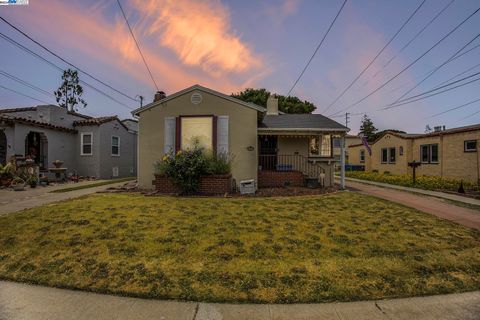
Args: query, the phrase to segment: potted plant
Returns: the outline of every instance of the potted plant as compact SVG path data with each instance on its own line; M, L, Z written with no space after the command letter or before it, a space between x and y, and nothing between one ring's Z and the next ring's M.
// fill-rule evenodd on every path
M37 184L37 179L34 177L32 177L28 179L28 184L29 184L31 188L36 188Z
M12 181L11 183L11 187L12 187L14 191L23 191L25 187L25 180L19 177L15 177Z
M3 186L9 186L11 182L13 175L13 168L11 163L8 163L5 165L0 164L0 185Z
M51 163L56 167L54 168L60 168L63 164L64 162L60 160L56 160Z

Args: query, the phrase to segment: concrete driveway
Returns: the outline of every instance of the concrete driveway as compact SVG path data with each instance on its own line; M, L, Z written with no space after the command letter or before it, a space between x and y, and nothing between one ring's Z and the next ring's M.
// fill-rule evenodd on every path
M449 220L468 227L480 230L480 211L458 206L444 201L444 200L434 197L423 195L418 195L411 192L402 191L370 184L362 183L354 181L346 181L346 187L352 191L373 196L391 201L426 212L441 218Z
M127 182L122 182L95 187L60 193L51 193L51 191L61 189L91 184L105 180L98 180L96 181L86 181L73 184L64 184L48 187L43 187L39 186L33 189L27 187L25 191L15 191L8 189L4 189L0 190L0 215L11 213L25 209L65 200L71 199L105 190L110 187L120 186Z
M127 319L144 320L148 319L223 320L274 320L326 319L339 320L392 320L397 319L414 320L460 319L467 320L480 319L480 292L401 299L338 303L275 305L249 304L219 304L150 300L130 298L43 287L10 282L0 282L0 319L5 320L70 320Z

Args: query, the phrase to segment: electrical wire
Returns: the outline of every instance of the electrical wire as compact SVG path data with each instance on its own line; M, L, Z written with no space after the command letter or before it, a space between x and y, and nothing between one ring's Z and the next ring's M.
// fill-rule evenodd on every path
M398 35L411 20L416 14L424 4L426 0L423 0L417 8L412 12L408 18L390 39L376 55L350 83L334 101L332 101L322 113L324 113L328 111L340 98L344 96L344 95L358 80L369 68L377 59Z
M307 69L318 51L325 40L326 38L333 26L343 9L347 1L348 0L344 0L343 4L342 5L330 25L320 42L317 46L312 55L305 66L300 74L288 92L287 96L290 96L291 93L300 80L303 75Z
M115 88L86 71L82 69L65 59L42 44L11 23L4 18L0 16L0 19L25 37L33 42L39 46L43 49L62 61L63 62L72 67L96 81L102 84L110 89L127 98L133 101L139 102L136 99Z
M0 85L0 89L1 88L5 90L13 92L17 94L31 99L39 102L44 103L48 105L52 104L50 103L40 99L35 98L23 93L10 88L6 87L2 85Z
M452 34L461 26L465 23L476 14L480 11L480 6L472 13L466 18L451 30L444 36L439 40L432 46L399 72L388 80L371 92L362 98L351 104L345 108L331 115L335 115L341 113L355 106L364 101L371 96L383 88L415 64L430 52L442 42Z
M159 88L148 65L146 60L141 50L137 40L129 23L125 13L121 4L119 0L117 0L117 3L120 9L127 26L134 41L141 57L147 70L152 81L157 91L159 91Z

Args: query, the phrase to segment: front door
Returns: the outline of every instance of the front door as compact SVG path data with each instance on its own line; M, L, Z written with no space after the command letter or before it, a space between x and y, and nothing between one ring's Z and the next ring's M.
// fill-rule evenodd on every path
M278 143L277 136L259 136L259 164L262 170L275 170L277 163L277 157Z
M0 164L4 165L6 164L7 146L7 139L5 134L4 131L0 131Z

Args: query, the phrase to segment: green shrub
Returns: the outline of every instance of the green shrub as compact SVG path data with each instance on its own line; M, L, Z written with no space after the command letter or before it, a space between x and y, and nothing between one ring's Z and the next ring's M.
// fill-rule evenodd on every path
M206 156L207 167L206 172L207 174L216 175L220 175L227 174L231 172L231 169L232 157L225 153L213 154L215 153L211 153L207 155Z
M176 154L172 153L165 155L161 161L157 161L154 166L157 174L163 174L170 178L175 185L181 190L182 194L193 194L198 191L201 176L206 175L218 175L231 173L231 162L230 157L226 154L215 154L206 151L196 143L193 148L183 151L178 151Z
M406 174L398 175L390 174L383 174L376 172L366 172L357 171L353 172L347 172L346 176L359 179L379 182L410 187L415 187L430 190L441 190L458 191L461 182L460 180L450 179L433 176L417 176L415 185L413 182L412 175ZM473 183L463 181L463 185L465 189L474 190L477 186Z

